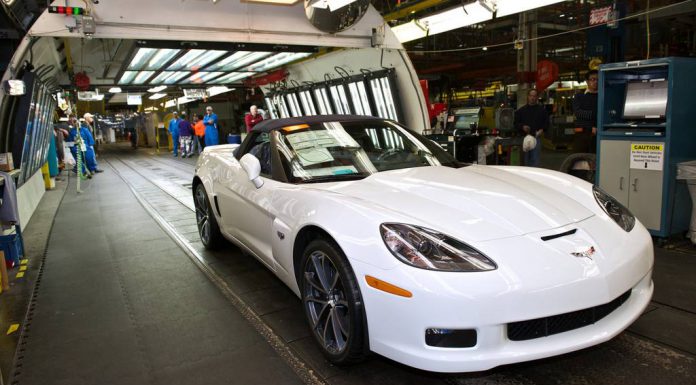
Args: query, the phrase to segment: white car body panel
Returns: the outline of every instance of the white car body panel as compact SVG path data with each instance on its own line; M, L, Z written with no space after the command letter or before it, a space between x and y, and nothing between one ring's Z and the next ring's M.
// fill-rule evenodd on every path
M557 355L604 342L628 327L642 312L652 297L653 246L649 233L638 221L631 232L624 231L596 204L591 185L571 176L539 168L473 166L461 168L425 167L382 172L358 181L291 185L265 178L263 187L256 189L231 153L237 145L207 147L198 161L196 175L204 184L212 203L216 196L223 216L216 215L225 236L254 254L271 269L299 296L292 248L299 232L306 226L317 226L330 234L345 253L355 273L365 305L371 350L401 363L421 369L442 372L484 371L496 366ZM475 247L498 265L496 270L484 272L444 272L418 269L401 262L386 248L379 232L379 225L386 222L408 223L439 231ZM622 306L594 324L554 335L525 341L511 341L506 338L506 324L566 313L608 303L631 289L631 296ZM470 348L437 348L425 344L424 331L429 328L477 329L477 346ZM364 276L368 274L414 293L412 299L396 296L367 286ZM576 233L544 242L541 237L574 229ZM596 250L590 259L570 254L592 247Z

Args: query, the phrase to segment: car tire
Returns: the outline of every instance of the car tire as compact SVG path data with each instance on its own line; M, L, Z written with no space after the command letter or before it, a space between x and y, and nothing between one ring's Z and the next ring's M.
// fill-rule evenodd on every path
M342 365L360 362L365 358L368 352L368 339L363 302L355 276L345 256L338 246L324 239L319 239L311 242L305 249L303 254L300 286L302 291L303 308L312 334L319 345L325 357L334 364Z
M221 233L214 213L203 184L199 182L196 186L194 193L194 201L197 225L200 238L205 248L211 250L219 248L223 241L223 238Z

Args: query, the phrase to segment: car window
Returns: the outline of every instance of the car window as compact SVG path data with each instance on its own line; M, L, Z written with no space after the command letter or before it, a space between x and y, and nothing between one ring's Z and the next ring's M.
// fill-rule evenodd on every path
M288 179L291 183L305 183L342 180L359 179L378 172L405 168L429 166L441 166L460 167L458 163L438 146L430 141L391 122L370 120L355 122L331 122L309 125L293 126L292 130L279 130L277 142L282 164Z

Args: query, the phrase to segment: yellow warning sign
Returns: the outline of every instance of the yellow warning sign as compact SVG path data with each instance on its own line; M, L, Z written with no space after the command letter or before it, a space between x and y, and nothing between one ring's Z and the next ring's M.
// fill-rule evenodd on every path
M630 168L633 169L656 170L663 170L664 150L664 143L631 143L631 149Z

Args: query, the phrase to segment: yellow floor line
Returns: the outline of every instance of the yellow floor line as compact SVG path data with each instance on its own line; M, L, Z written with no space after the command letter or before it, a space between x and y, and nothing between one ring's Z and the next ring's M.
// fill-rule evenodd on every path
M18 330L19 328L19 324L11 324L8 329L6 334L9 335Z

